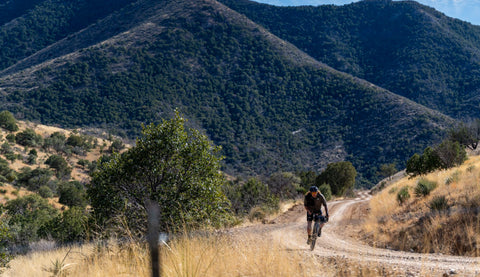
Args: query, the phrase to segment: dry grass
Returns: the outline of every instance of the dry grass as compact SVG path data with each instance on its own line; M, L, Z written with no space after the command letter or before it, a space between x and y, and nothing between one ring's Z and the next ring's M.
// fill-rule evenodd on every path
M371 212L363 227L364 231L372 242L379 246L408 251L412 250L423 253L429 253L433 252L448 254L480 256L480 229L480 219L479 215L480 199L480 156L473 156L460 167L436 172L417 178L410 179L406 177L389 186L373 197L370 203ZM434 182L438 185L430 194L424 197L415 196L414 189L421 177ZM411 197L401 205L397 200L397 195L402 187L407 187ZM431 208L434 201L444 199L448 208L437 210Z
M386 270L378 265L361 265L339 258L321 258L308 251L295 251L286 249L279 244L269 240L263 240L257 236L251 234L247 235L231 237L222 235L218 236L199 237L187 239L184 237L175 239L161 247L162 276L180 276L184 277L211 276L286 276L380 276L386 274ZM58 276L151 276L149 255L145 245L134 243L121 246L115 242L100 246L90 245L86 246L62 249L48 252L34 253L14 259L3 276L53 276L52 272L64 268Z

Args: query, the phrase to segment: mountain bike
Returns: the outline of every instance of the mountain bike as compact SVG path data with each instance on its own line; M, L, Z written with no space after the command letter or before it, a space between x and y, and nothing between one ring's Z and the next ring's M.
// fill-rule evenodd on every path
M314 250L317 238L321 235L321 231L320 224L328 222L328 217L325 217L318 213L314 214L314 223L310 244L310 250L312 251Z

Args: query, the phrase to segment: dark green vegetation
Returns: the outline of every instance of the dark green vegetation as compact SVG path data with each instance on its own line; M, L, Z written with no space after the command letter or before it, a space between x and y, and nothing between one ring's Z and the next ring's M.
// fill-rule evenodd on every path
M332 194L341 196L344 195L346 191L353 189L357 172L353 166L350 162L338 162L329 164L325 170L316 178L315 182L318 187L321 187L325 184L329 186Z
M109 161L100 164L98 170L94 172L87 191L93 210L93 215L97 223L103 226L108 224L123 228L127 227L135 233L145 234L147 227L147 209L149 201L153 201L161 207L160 213L161 227L162 231L176 231L180 228L187 227L221 226L228 222L229 216L229 203L221 190L224 180L220 170L220 159L218 155L218 148L214 147L206 137L195 130L188 130L184 128L184 119L177 114L172 120L164 121L158 125L150 124L142 129L142 136L138 138L135 146L122 154L117 154ZM120 226L121 219L125 221L127 226Z
M185 127L185 119L177 113L171 120L163 120L161 124L144 126L135 146L120 153L113 150L125 146L117 139L110 138L110 147L99 146L96 138L82 134L76 131L66 135L59 131L41 135L23 124L18 132L6 132L15 136L26 133L44 145L34 144L22 150L18 144L3 138L3 143L1 155L12 154L28 165L16 170L11 168L11 163L0 157L1 206L0 231L0 264L5 265L11 256L31 250L39 240L48 240L60 244L85 241L111 235L112 230L117 237L137 235L141 237L145 234L148 208L152 201L161 207L160 216L161 230L173 233L187 229L225 226L247 218L251 220L266 220L269 215L278 211L280 201L298 199L319 179L324 178L320 189L329 200L332 195L332 186L336 196L343 196L354 185L356 172L350 162L329 163L326 170L319 175L314 172L277 172L267 177L244 180L239 178L229 181L220 169L219 147L213 145L211 141L197 130ZM90 151L96 151L91 155L99 155L98 160L93 162L83 159ZM78 178L79 171L91 174L91 180L84 175ZM40 164L31 161L30 156L40 157ZM74 166L77 174L71 174ZM77 175L76 181L71 175ZM11 190L7 195L7 188Z
M22 0L18 1L5 1L8 3L0 4L0 43L0 69L4 69L58 41L74 33L103 18L118 9L133 1L129 0L107 0L103 1L77 0L66 1L54 0L47 1L43 0ZM100 36L91 42L100 42ZM62 52L57 51L54 56L62 54Z
M285 30L286 34L297 33L299 38L284 36L292 45L273 36L258 25L215 1L139 1L134 3L106 1L100 4L93 1L80 0L72 2L40 1L24 11L15 23L0 25L0 39L4 42L0 55L4 71L0 72L1 108L10 110L16 117L69 127L85 126L105 128L133 138L139 135L141 123L157 123L171 115L176 107L188 118L191 126L204 132L216 145L220 145L225 158L222 170L231 174L249 176L259 174L268 176L278 171L312 170L319 173L328 163L349 160L358 171L357 186L369 186L377 180L379 165L395 162L401 169L411 155L440 140L454 120L365 81L337 71L317 61L329 62L337 58L340 50L330 47L321 56L307 50L310 56L301 51L309 47L298 42L311 40L305 34L322 36L322 30L296 30L298 24L279 24L278 28L290 26L294 30ZM357 75L373 81L367 76L387 72L394 75L383 76L388 81L400 80L403 85L418 84L409 80L414 66L424 70L423 62L409 63L402 72L389 72L387 67L360 66L371 71ZM386 28L381 19L372 16L381 13L372 6L371 13L359 13L348 20L349 26L365 27L365 33L375 26L358 25L358 21L373 21ZM362 57L353 57L361 61L377 56L379 61L388 60L370 47L352 48ZM385 41L359 35L351 38L353 46L356 38L383 46ZM401 15L420 6L401 3L397 12ZM470 26L459 40L474 39L476 29ZM290 9L270 9L274 14L269 18L278 18ZM427 99L432 98L417 86L406 90L418 92ZM313 18L309 7L297 18ZM405 26L395 21L397 28L407 28L412 21L406 21ZM333 17L344 10L330 8ZM327 47L313 43L309 48L322 49ZM457 27L464 23L444 19ZM349 51L348 42L337 41ZM359 5L351 5L349 9L355 12ZM476 86L473 80L464 89ZM444 53L432 50L435 57ZM442 57L442 62L456 64ZM94 15L86 15L87 11L95 11ZM379 85L395 89L379 81ZM407 92L397 92L408 97ZM257 21L266 26L268 22Z
M420 179L414 189L415 195L418 197L425 197L430 194L430 192L436 188L437 187L437 183L426 179Z
M336 69L356 76L433 109L453 117L480 117L480 98L478 97L480 85L480 27L447 17L431 8L411 1L364 1L342 6L327 5L316 7L277 7L260 4L246 0L219 0L265 27L277 36L292 43L316 59Z
M441 143L433 148L429 147L425 148L422 155L416 153L406 162L406 173L412 177L429 173L441 169L446 169L461 165L467 158L467 154L464 147L457 141L453 141L448 138Z
M7 111L3 110L5 111L0 112L0 127L1 127L9 131L16 131L18 130L18 126L17 126L15 117L8 111Z
M82 182L72 180L72 162L84 156L94 148L98 146L94 137L74 132L67 136L59 132L44 137L31 128L23 126L20 131L16 120L10 113L1 111L0 115L3 123L1 131L0 168L0 202L0 211L1 215L0 226L0 265L4 266L14 254L21 253L29 250L41 239L53 240L59 243L69 243L85 239L87 235L89 214L86 208L88 203L86 194L85 183L88 172L95 169L96 162L86 162L83 169ZM58 198L56 208L51 204ZM25 166L18 167L21 161ZM60 204L65 205L60 210Z

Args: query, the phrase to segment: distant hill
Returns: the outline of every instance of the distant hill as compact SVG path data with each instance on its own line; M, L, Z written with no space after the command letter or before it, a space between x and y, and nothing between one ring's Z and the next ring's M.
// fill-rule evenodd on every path
M0 27L0 38L8 47L2 50L4 69L0 74L0 108L10 110L16 117L64 127L100 127L132 138L139 134L141 123L156 122L171 115L176 107L189 119L189 126L202 130L218 145L222 145L225 158L224 172L236 175L271 174L277 171L308 170L320 171L330 162L351 160L360 173L359 180L367 187L377 180L376 170L380 164L395 162L400 166L414 153L440 140L447 129L456 122L452 118L362 79L336 70L303 51L303 47L279 38L248 18L214 0L140 1L100 7L90 19L71 25L72 20L92 9L92 1L79 1L68 9L54 1L44 1ZM49 20L35 22L35 28L28 28L27 22L44 17ZM42 43L35 42L38 37L50 38ZM48 25L40 22L55 22L61 25Z
M480 27L447 16L431 8L412 1L387 1L383 0L363 1L341 6L327 5L315 7L277 7L246 0L220 0L225 4L243 14L281 38L290 42L313 57L341 71L357 76L416 102L456 118L480 117Z

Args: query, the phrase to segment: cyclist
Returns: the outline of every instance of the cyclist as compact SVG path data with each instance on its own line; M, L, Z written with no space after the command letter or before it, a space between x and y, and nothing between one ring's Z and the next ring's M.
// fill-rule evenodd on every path
M311 240L312 232L312 222L315 218L315 220L320 220L320 230L318 236L322 235L321 234L321 229L328 220L329 215L326 200L323 194L319 190L317 186L311 186L308 193L304 196L304 206L307 212L307 229L308 237L307 244L310 244ZM321 208L323 204L325 211L325 216L326 217L322 216Z

